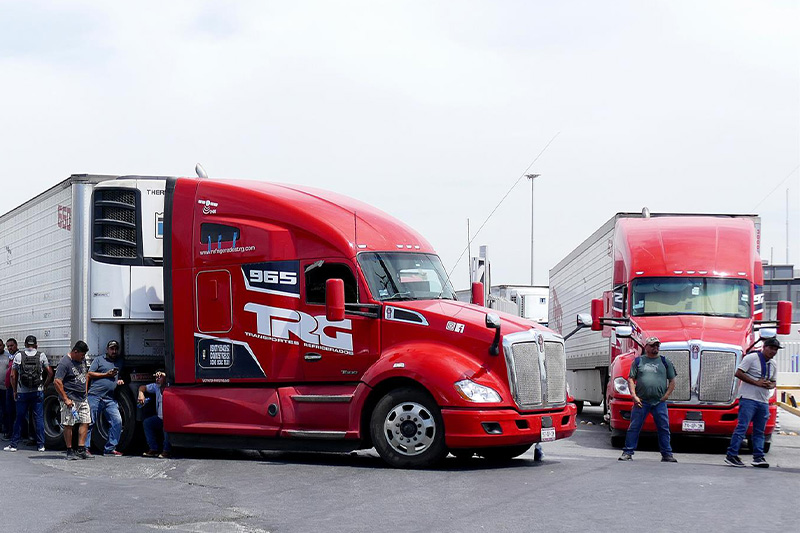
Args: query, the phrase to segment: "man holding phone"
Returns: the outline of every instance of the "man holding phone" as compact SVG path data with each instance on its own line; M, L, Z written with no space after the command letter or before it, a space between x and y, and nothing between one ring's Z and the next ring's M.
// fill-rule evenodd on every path
M92 429L103 413L109 425L108 438L104 446L104 456L117 457L123 454L115 449L119 442L122 428L122 421L115 395L116 387L124 385L121 375L123 364L122 359L119 355L120 347L118 341L112 340L107 343L106 355L93 359L88 375L89 380L88 397L92 421L86 441L88 449L91 446Z

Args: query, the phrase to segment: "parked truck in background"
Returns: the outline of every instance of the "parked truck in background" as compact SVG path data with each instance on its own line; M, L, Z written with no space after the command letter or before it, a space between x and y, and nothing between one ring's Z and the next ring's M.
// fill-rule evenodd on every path
M660 353L674 364L677 374L675 390L668 401L670 428L673 434L731 435L736 425L738 410L736 368L747 350L757 341L756 333L763 325L763 269L759 254L760 222L755 215L701 215L651 214L617 213L550 271L550 325L555 331L568 333L577 314L592 310L592 328L579 331L566 342L567 376L571 393L580 406L585 401L604 406L615 446L622 445L629 424L632 402L627 383L630 364L641 351L642 340L651 335L661 340ZM779 314L778 333L787 333L791 320L791 304L783 302ZM768 442L775 424L776 408L773 394L766 432ZM643 431L655 431L654 423L648 418ZM628 325L632 334L621 334Z
M575 431L575 406L567 401L563 339L553 332L524 319L457 301L440 261L430 244L407 226L368 205L332 193L289 185L206 179L91 176L74 176L0 218L6 263L0 264L2 307L0 330L5 336L35 334L54 365L76 339L86 339L93 355L102 354L109 339L119 337L132 385L118 391L124 422L121 450L131 443L136 426L132 390L164 365L170 382L163 399L164 423L174 445L187 446L346 451L373 447L392 466L430 466L447 454L505 459L520 455L537 442L567 437ZM46 395L48 445L60 444L56 396Z

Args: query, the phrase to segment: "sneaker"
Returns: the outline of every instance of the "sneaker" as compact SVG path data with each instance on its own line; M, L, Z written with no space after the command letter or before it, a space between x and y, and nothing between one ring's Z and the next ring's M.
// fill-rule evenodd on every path
M620 456L618 460L621 461L630 461L633 459L632 454L627 453L623 452L621 456Z
M734 467L744 467L746 466L741 460L738 456L732 455L727 455L724 461L727 464Z
M38 452L44 452L46 451L44 446L39 446L37 449Z
M75 453L76 457L82 459L88 459L91 457L88 453L87 455L87 450L84 448L79 448Z
M92 453L88 447L85 450L85 452L86 456L90 458L94 457L95 454Z
M166 451L165 451L158 455L159 458L170 458L172 457L170 452Z
M16 447L12 445L7 445L9 446L3 447L4 451L11 452L16 452L17 450L17 448Z
M751 464L754 467L764 468L768 468L769 464L764 457L757 457L759 458L754 458Z
M154 450L149 450L143 453L143 457L157 457L159 456L159 452Z
M68 448L66 452L66 460L77 460L78 458L72 448Z
M110 457L120 457L124 455L120 452L116 450L114 450L110 452L105 452L105 454L103 455Z
M676 463L678 462L677 459L675 459L673 455L663 455L661 461L662 462Z

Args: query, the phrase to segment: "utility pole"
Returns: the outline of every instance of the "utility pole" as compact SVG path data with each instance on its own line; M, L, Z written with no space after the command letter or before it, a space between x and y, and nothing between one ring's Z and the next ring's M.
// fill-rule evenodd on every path
M531 183L531 236L530 259L530 285L534 286L534 182L536 178L540 177L540 174L526 174L525 177L529 179Z

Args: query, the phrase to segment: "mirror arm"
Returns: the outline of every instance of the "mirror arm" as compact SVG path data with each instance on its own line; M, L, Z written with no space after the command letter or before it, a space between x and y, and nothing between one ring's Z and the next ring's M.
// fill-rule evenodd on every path
M574 330L562 338L565 342L572 336L582 329L583 329L589 326L582 325L578 325Z
M495 356L499 355L499 347L500 337L501 331L499 325L495 330L495 335L492 343L489 349L489 353L491 356Z

